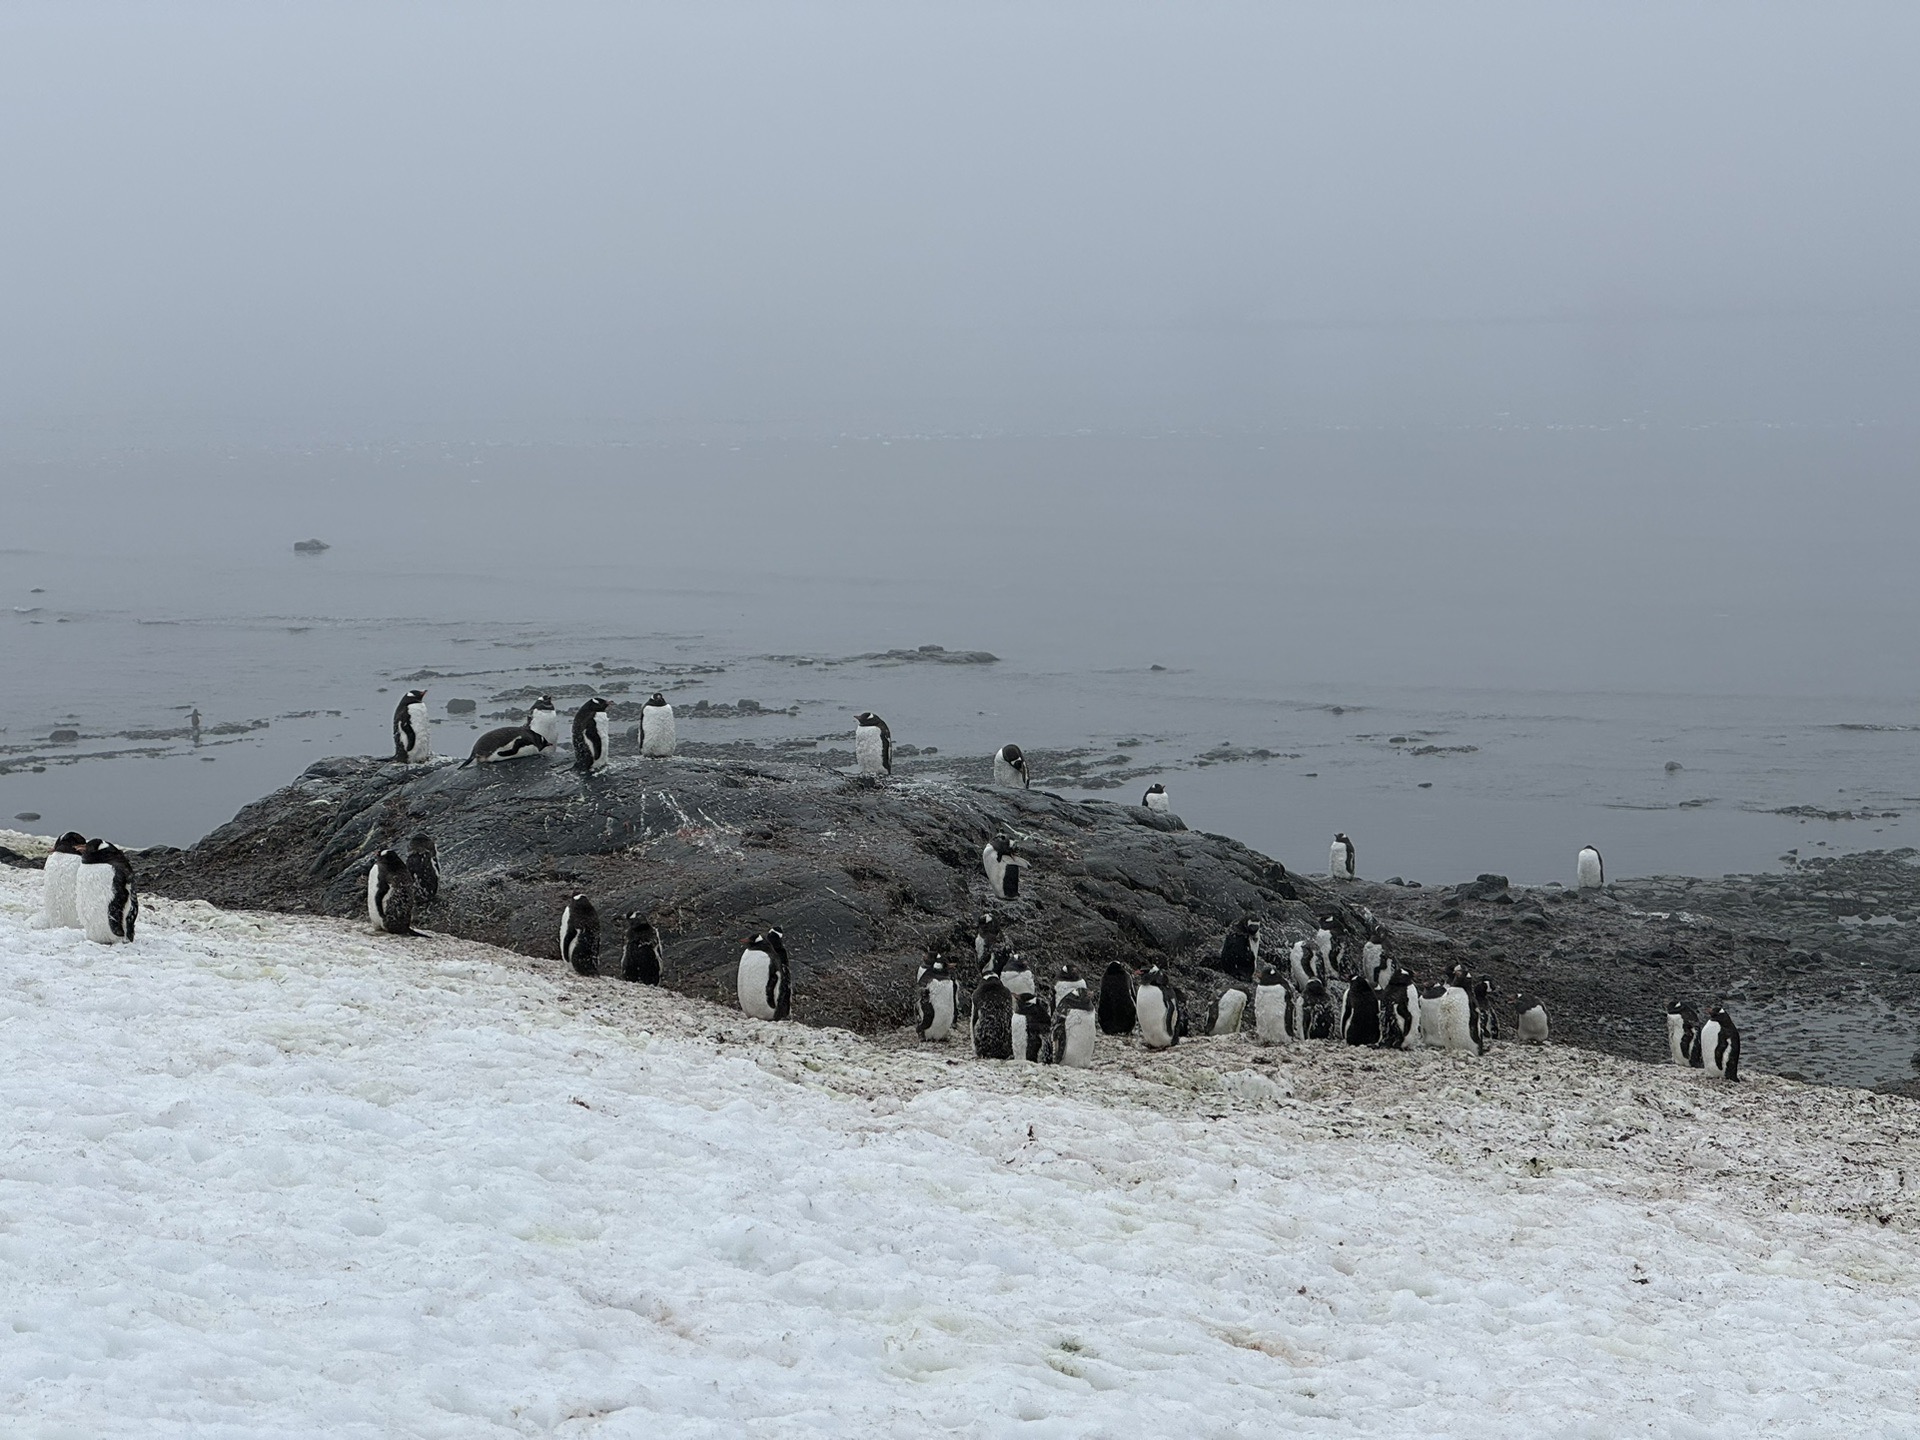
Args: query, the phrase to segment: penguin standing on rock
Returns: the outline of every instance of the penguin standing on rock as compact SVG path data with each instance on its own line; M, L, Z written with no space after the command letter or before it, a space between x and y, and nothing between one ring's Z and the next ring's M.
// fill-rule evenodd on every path
M548 748L549 742L529 725L502 727L487 731L477 738L468 757L460 763L459 768L466 768L477 763L496 763L512 760L527 755L535 755Z
M982 914L976 929L974 947L977 961L983 964L998 947L1004 924L999 916L990 911Z
M1293 1029L1297 1037L1304 1040L1330 1040L1334 1033L1337 1020L1335 1009L1324 981L1314 977L1296 996Z
M1605 888L1604 861L1596 847L1586 846L1579 851L1576 864L1576 888L1581 890Z
M542 694L534 701L527 718L526 727L542 737L549 747L559 744L562 733L562 719L551 696Z
M858 767L862 774L873 776L891 773L891 732L884 719L871 712L862 712L856 716L855 748Z
M1456 968L1446 982L1420 988L1419 1027L1423 1045L1458 1053L1485 1054L1485 1048L1477 1018L1472 993Z
M1330 852L1330 877L1337 879L1353 879L1356 875L1356 851L1353 843L1345 833L1336 833Z
M1390 976L1393 968L1385 956L1383 945L1376 941L1368 941L1363 946L1360 973L1377 992L1382 988Z
M1699 1069L1703 1063L1699 1040L1700 1022L1694 1006L1675 999L1665 1007L1670 1056L1672 1064Z
M677 742L674 711L661 692L656 691L643 705L640 720L640 751L643 757L665 758L675 754Z
M1547 1044L1549 1036L1547 1012L1544 1005L1538 998L1528 995L1523 995L1517 998L1518 1018L1515 1037L1522 1043L1542 1045Z
M626 916L626 930L622 962L621 979L627 982L657 986L661 984L663 973L663 955L659 930L644 913L632 912Z
M1170 798L1164 784L1156 781L1144 792L1141 805L1153 813L1165 814L1170 812Z
M602 697L594 696L583 702L572 719L572 737L576 771L588 772L608 758L610 738L607 716L610 703Z
M576 973L587 977L598 974L599 921L596 909L585 894L574 894L563 909L560 925L560 957L571 964Z
M1185 1027L1177 991L1171 983L1163 967L1156 965L1149 968L1140 978L1134 999L1142 1041L1149 1049L1166 1049L1177 1044Z
M1247 992L1239 988L1229 988L1221 993L1210 1005L1207 1018L1206 1033L1210 1036L1227 1036L1239 1033L1247 1004Z
M988 842L982 853L982 865L994 893L1003 899L1017 899L1021 892L1022 871L1026 868L1025 858L1018 854L1013 839L1003 832Z
M1293 991L1279 965L1271 961L1262 961L1258 969L1253 1003L1255 1036L1259 1043L1267 1045L1283 1043L1296 1037L1288 1030L1288 1012Z
M1310 950L1308 941L1300 940L1292 944L1289 951L1289 978L1295 991L1302 990L1311 979L1316 978L1316 972L1311 957L1316 953Z
M405 763L423 763L432 757L424 689L414 689L403 695L395 710L392 727L395 744L395 760Z
M397 850L381 849L368 872L367 903L369 918L376 929L395 935L411 935L415 898L411 872Z
M1035 995L1015 995L1012 1022L1012 1049L1014 1058L1042 1064L1054 1064L1052 1040L1052 1015L1049 1007Z
M1067 995L1056 1003L1052 1038L1055 1064L1073 1068L1085 1068L1091 1063L1097 1029L1092 997L1083 988Z
M42 914L36 918L37 923L47 928L76 928L81 925L76 906L76 884L87 839L76 831L68 831L59 836L44 861Z
M1086 993L1088 989L1086 980L1080 973L1077 967L1070 962L1066 962L1057 971L1053 985L1053 998L1056 1009L1068 995L1076 993Z
M976 1058L1005 1060L1014 1058L1013 1037L1014 999L996 976L989 974L981 977L973 992L971 1023L971 1035Z
M1223 939L1219 962L1219 969L1232 978L1248 981L1253 980L1260 955L1261 923L1258 919L1247 917L1234 922Z
M1404 968L1398 968L1393 972L1380 996L1380 1046L1385 1049L1410 1050L1419 1048L1421 1039L1418 1022L1418 993L1412 973Z
M786 1021L790 1013L790 970L782 932L775 927L748 940L739 962L737 988L739 1004L744 1013L763 1021Z
M1379 1005L1373 988L1364 976L1356 976L1351 981L1342 1000L1340 1020L1340 1029L1343 1040L1350 1046L1375 1046L1380 1039Z
M1474 1011L1476 1026L1476 1040L1483 1055L1498 1038L1498 1026L1495 1008L1496 996L1490 980L1484 977L1472 979L1470 989L1474 1003Z
M1729 1082L1739 1080L1740 1035L1724 1005L1716 1002L1698 1033L1696 1063Z
M133 943L139 907L132 866L126 855L116 846L98 837L86 841L74 879L74 907L77 920L89 940L100 944Z
M441 878L437 862L437 847L430 834L419 832L410 837L406 864L414 885L417 900L423 905L433 903L437 898Z
M1137 1024L1137 1012L1132 978L1126 966L1116 960L1109 963L1103 974L1098 1000L1097 1018L1100 1032L1110 1035L1129 1035Z
M934 957L919 977L917 1032L921 1041L946 1041L952 1033L957 1011L957 986L944 958Z
M1037 979L1029 963L1017 952L1002 950L996 953L993 969L1006 989L1015 997L1036 995L1038 990Z
M1030 779L1025 756L1018 745L1010 743L1001 747L993 756L993 778L995 784L1004 787L1025 789L1030 787Z

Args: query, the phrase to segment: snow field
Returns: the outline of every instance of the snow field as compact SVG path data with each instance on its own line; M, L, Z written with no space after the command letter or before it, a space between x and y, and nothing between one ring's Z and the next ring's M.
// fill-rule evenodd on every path
M1910 1435L1920 1311L1914 1213L1881 1197L1846 1150L1848 1124L1904 1156L1914 1144L1913 1107L1766 1081L1736 1090L1570 1051L1496 1052L1485 1065L1445 1056L1351 1056L1329 1046L1260 1054L1240 1039L1185 1044L1164 1057L1108 1045L1088 1073L979 1063L962 1050L755 1024L718 1008L450 939L375 937L365 925L152 901L135 946L94 947L76 932L31 932L38 872L0 872L0 1090L8 1125L0 1162L0 1411L26 1436L1274 1436ZM1699 1133L1782 1136L1779 1150L1735 1169Z

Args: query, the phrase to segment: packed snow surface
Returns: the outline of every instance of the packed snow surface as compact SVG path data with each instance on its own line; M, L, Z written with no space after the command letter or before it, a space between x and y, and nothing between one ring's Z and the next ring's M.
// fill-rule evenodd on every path
M949 1046L756 1024L724 1009L449 939L377 937L363 925L153 901L132 947L28 929L40 875L0 871L0 1024L7 1131L0 1169L0 1414L23 1436L1275 1436L1912 1435L1920 1282L1913 1190L1920 1173L1913 1102L1757 1077L1737 1086L1582 1052L1501 1047L1487 1057L1353 1052L1329 1044L1265 1051L1236 1036L1150 1053L1105 1039L1089 1072L980 1062Z

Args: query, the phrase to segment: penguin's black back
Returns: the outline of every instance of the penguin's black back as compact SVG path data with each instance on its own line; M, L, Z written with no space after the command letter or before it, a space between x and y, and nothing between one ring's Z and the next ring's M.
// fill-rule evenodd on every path
M598 915L590 901L583 897L575 897L569 901L568 930L565 957L578 974L590 976L598 973L597 963L599 932Z
M1113 1035L1131 1034L1138 1022L1131 977L1125 966L1118 961L1112 961L1102 976L1097 1009L1097 1022L1102 1033Z
M1243 980L1253 979L1255 959L1249 935L1242 926L1230 927L1223 941L1220 958L1220 969L1233 978Z
M661 982L662 972L659 936L656 928L645 916L629 915L627 925L621 977L624 981L658 986Z
M1343 1004L1341 1022L1342 1034L1347 1044L1357 1046L1373 1046L1380 1040L1380 1013L1374 990L1364 977L1356 977L1350 982Z
M1014 1007L1013 998L995 976L983 976L973 993L972 1032L976 1056L985 1059L1012 1059L1012 1019Z

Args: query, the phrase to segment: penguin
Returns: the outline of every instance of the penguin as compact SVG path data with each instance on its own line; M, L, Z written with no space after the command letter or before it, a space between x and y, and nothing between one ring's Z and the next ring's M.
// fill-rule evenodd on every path
M643 757L666 758L675 753L677 743L674 711L661 692L656 691L643 705L640 720L640 751Z
M1297 994L1294 1030L1298 1038L1305 1040L1329 1040L1334 1033L1337 1017L1325 982L1315 977Z
M1170 798L1164 784L1156 781L1144 793L1141 803L1143 807L1154 813L1165 814L1170 812Z
M1177 1044L1183 1029L1176 992L1171 984L1163 967L1154 964L1141 976L1134 997L1137 1016L1143 1042L1149 1049L1165 1049Z
M1317 959L1317 975L1323 979L1329 978L1333 972L1333 957L1336 938L1340 936L1343 927L1337 913L1329 913L1322 916L1312 942Z
M1009 743L1001 747L993 756L993 780L996 785L1012 788L1030 788L1030 779L1026 761L1023 753L1018 745Z
M1050 1009L1035 995L1015 995L1012 1022L1012 1050L1014 1058L1023 1059L1031 1063L1054 1064L1052 1045L1052 1018Z
M917 1032L921 1041L945 1041L951 1036L957 1011L957 985L943 958L934 957L919 977Z
M1247 992L1238 988L1229 988L1221 993L1210 1005L1207 1018L1206 1033L1210 1036L1225 1036L1239 1033L1247 1006Z
M1019 953L1003 950L996 953L994 970L1007 990L1016 997L1037 995L1038 990L1037 979L1028 962Z
M989 974L981 977L973 992L971 1024L971 1036L976 1058L1005 1060L1014 1058L1013 1039L1014 999L996 976Z
M399 853L391 849L381 849L367 873L367 906L369 919L377 930L399 935L411 935L415 896L411 873Z
M1290 971L1288 976L1295 991L1303 990L1307 983L1316 976L1315 969L1309 957L1309 942L1302 940L1293 943L1289 952Z
M1261 935L1261 922L1254 918L1242 918L1229 927L1222 943L1218 968L1232 978L1249 981L1253 980L1259 959Z
M1086 993L1088 989L1087 982L1073 963L1067 962L1062 965L1056 974L1053 986L1053 999L1056 1009L1069 994Z
M550 746L545 737L528 725L500 727L483 733L475 742L469 756L461 762L459 768L466 768L477 763L490 763L501 762L539 753Z
M431 836L420 831L409 838L406 865L414 884L416 899L422 905L433 903L437 898L441 878L437 862L437 847Z
M1098 1000L1097 1016L1100 1032L1110 1035L1129 1035L1137 1024L1137 1014L1132 977L1126 966L1116 960L1109 963L1103 974Z
M1380 1018L1379 1007L1373 987L1364 976L1356 976L1351 981L1342 1000L1339 1025L1341 1036L1349 1046L1375 1046L1380 1039Z
M395 744L395 760L404 763L423 763L432 757L424 688L407 691L398 703L393 718L393 733Z
M1458 982L1457 970L1446 982L1420 988L1419 1027L1423 1045L1458 1053L1485 1054L1485 1048L1480 1033L1471 990Z
M562 718L551 696L541 694L533 703L526 721L526 727L541 736L550 747L558 744L562 734Z
M1576 865L1576 888L1581 890L1603 888L1605 884L1603 859L1599 851L1591 846L1585 846L1578 853Z
M1336 833L1330 852L1330 877L1337 879L1353 879L1356 874L1356 852L1353 843L1345 833Z
M1288 1015L1293 990L1279 964L1264 960L1258 968L1253 1002L1255 1038L1262 1045L1282 1044L1297 1037L1288 1029Z
M996 950L1004 927L1001 918L992 912L985 912L981 917L976 928L974 949L977 961L984 964L990 954Z
M858 766L863 775L891 774L891 732L885 721L871 712L862 712L856 716L855 747Z
M36 918L41 925L51 928L78 928L81 924L76 907L76 884L87 840L79 832L69 831L59 836L44 862L42 915Z
M85 842L73 880L74 909L77 922L89 940L100 944L133 943L139 908L138 897L131 862L117 846L97 837Z
M1469 988L1474 1002L1474 1012L1476 1024L1476 1036L1480 1050L1483 1055L1498 1038L1497 1016L1495 1010L1496 997L1490 980L1483 976L1473 980Z
M660 933L647 915L640 912L632 912L627 915L621 974L622 981L657 986L663 982L663 955Z
M1381 989L1392 973L1392 965L1385 957L1383 944L1370 940L1363 945L1360 972L1366 979L1370 987L1377 991Z
M1418 992L1412 973L1404 968L1396 968L1389 979L1386 988L1380 995L1380 1048L1410 1051L1419 1048L1421 1041L1419 1023Z
M764 1021L785 1021L790 1017L790 970L782 932L775 927L748 940L739 962L737 988L739 1004L745 1014Z
M1517 998L1518 1018L1515 1037L1522 1043L1542 1045L1547 1044L1549 1036L1547 1013L1543 1003L1536 997L1524 995Z
M1055 1004L1052 1038L1055 1064L1073 1068L1085 1068L1091 1064L1097 1030L1093 997L1083 988L1067 994Z
M585 894L574 894L564 908L560 922L560 958L569 962L576 973L587 977L598 974L599 923L596 909Z
M1675 999L1666 1006L1667 1029L1671 1062L1676 1065L1699 1068L1703 1063L1699 1040L1700 1022L1694 1006Z
M1740 1034L1722 1003L1716 1003L1699 1029L1696 1050L1698 1064L1731 1083L1739 1080Z
M607 760L611 736L609 732L607 716L610 704L602 697L594 696L585 701L575 713L572 723L572 740L575 757L575 769L589 773L595 765Z
M982 866L995 894L1003 899L1017 899L1020 894L1022 872L1026 867L1025 859L1018 854L1013 839L1003 832L989 841L982 851Z

